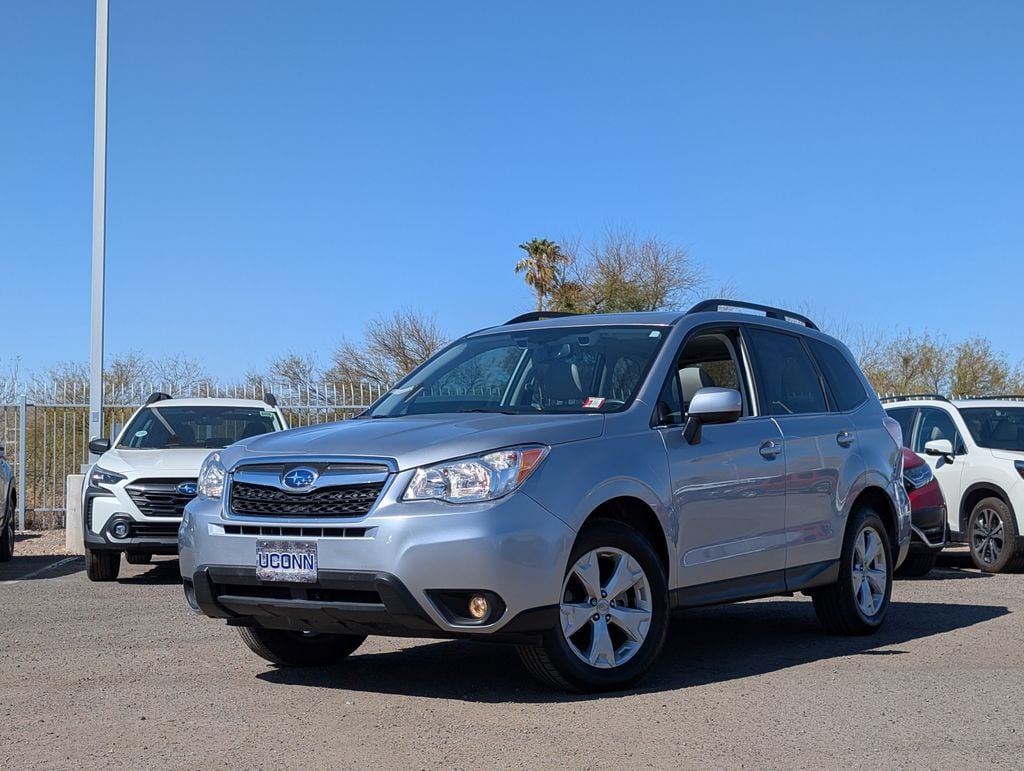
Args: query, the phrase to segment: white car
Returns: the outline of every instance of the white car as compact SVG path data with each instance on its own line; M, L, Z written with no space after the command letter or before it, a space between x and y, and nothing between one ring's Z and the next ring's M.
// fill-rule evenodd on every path
M938 395L912 395L882 399L887 413L901 424L905 446L924 456L939 483L947 504L950 541L967 543L975 566L986 572L1011 572L1024 568L1024 411L1024 397L999 397L950 401Z
M122 552L130 564L147 564L154 554L177 554L178 530L185 505L196 495L196 481L201 464L209 453L240 440L285 429L286 423L271 394L263 400L207 398L174 399L165 394L155 392L131 418L112 446L109 439L92 439L89 444L90 452L101 456L89 469L83 496L84 532L87 574L92 581L113 581L118 577Z

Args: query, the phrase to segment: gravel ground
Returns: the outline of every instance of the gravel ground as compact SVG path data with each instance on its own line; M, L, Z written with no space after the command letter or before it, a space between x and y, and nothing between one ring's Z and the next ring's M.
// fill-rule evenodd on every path
M66 554L65 529L53 529L49 530L16 530L15 547L15 555L34 556L59 555Z
M471 643L373 638L339 667L297 671L277 670L245 650L233 630L216 621L193 616L184 607L174 559L149 567L124 566L118 584L91 584L84 578L81 558L51 560L57 567L27 580L0 579L4 623L0 630L0 768L136 767L199 768L341 767L348 768L608 767L834 768L868 764L889 768L1021 768L1024 749L1024 663L1018 649L1024 636L1024 575L988 576L966 568L963 556L953 555L925 580L897 582L889 622L874 638L831 638L820 632L808 599L777 598L678 614L661 662L638 690L604 697L566 696L533 685L509 647Z

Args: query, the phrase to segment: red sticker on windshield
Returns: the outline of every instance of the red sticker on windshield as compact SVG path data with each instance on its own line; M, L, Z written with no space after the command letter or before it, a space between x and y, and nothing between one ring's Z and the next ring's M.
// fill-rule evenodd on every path
M583 402L582 407L585 408L597 409L603 406L606 400L604 397L587 397Z

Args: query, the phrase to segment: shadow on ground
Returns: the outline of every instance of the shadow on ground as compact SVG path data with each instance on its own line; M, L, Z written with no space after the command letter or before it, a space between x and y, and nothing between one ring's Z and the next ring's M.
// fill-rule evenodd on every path
M33 581L57 578L79 572L84 571L84 558L80 557L69 558L65 555L19 555L16 550L13 559L5 563L0 563L0 582L9 581Z
M132 566L122 563L122 571L118 583L126 585L180 585L182 581L179 569L179 560L173 557L166 559L156 558L150 565ZM129 571L141 571L141 572L125 575Z
M832 637L822 632L810 602L770 601L691 610L676 614L660 662L632 693L674 690L758 675L821 660L854 655L898 655L907 653L892 646L993 620L1010 612L1003 606L990 606L897 602L892 604L884 630L870 637ZM533 682L511 647L464 641L447 641L418 645L396 652L354 655L338 666L306 669L271 669L256 676L273 683L495 703L508 702L539 703L571 701L596 697L551 693Z

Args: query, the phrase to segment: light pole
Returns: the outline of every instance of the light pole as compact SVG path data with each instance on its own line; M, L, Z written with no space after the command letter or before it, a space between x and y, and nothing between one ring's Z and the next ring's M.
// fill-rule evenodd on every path
M108 14L108 0L96 0L96 30L93 209L92 265L90 348L90 404L89 437L96 438L103 436L103 395L104 311L105 263L106 165L107 115ZM97 458L90 452L90 463Z

